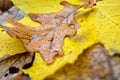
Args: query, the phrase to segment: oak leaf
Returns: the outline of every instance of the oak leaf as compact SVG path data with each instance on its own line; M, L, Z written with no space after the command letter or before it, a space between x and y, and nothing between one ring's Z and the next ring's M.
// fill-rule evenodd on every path
M19 23L11 18L10 17L6 17L6 20L14 26L16 27L10 28L1 25L1 26L7 33L13 37L20 39L24 45L28 52L30 52L31 55L36 52L39 52L43 58L48 64L53 62L54 61L54 57L58 54L59 55L63 55L62 44L63 46L64 38L67 36L71 36L75 35L76 31L79 26L74 19L74 15L75 11L81 7L83 6L78 6L72 5L64 1L60 3L64 6L64 9L60 11L57 13L44 14L40 14L30 13L30 17L34 20L40 22L41 22L43 27L38 27L32 28L24 25L20 23ZM68 26L73 25L74 25L74 28L71 28Z

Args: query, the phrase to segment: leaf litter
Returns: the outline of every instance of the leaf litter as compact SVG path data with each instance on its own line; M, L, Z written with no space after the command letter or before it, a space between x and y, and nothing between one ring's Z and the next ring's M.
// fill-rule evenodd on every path
M100 40L102 43L105 43L105 47L107 47L108 50L108 47L110 48L111 47L118 50L119 49L119 46L115 42L116 46L114 47L111 46L112 44L108 44L108 42L111 43L111 40L113 40L113 39L111 39L112 35L110 36L108 34L105 34L107 37L102 36L104 35L103 31L107 33L108 31L106 32L106 31L104 31L104 30L108 30L106 29L107 27L105 27L106 26L106 24L104 24L104 27L98 27L102 25L102 23L106 22L106 23L108 23L108 19L107 20L105 19L106 18L101 15L101 13L99 13L99 10L101 10L102 9L104 12L103 13L105 13L104 15L106 15L107 12L109 12L109 11L107 11L107 10L110 10L110 8L106 10L105 7L102 9L101 3L98 3L98 6L93 8L93 10L92 10L93 12L90 13L83 23L83 21L81 26L84 26L84 29L83 28L81 29L82 32L82 29L85 30L87 26L87 30L86 30L87 32L85 32L86 35L87 33L91 33L89 34L89 37L86 36L86 37L84 37L85 35L83 35L84 39L86 39L90 41L91 44L93 44L91 40L93 40L94 43L96 42L93 39L94 39L95 36L94 36L96 33L95 33L95 28L92 27L92 26L96 26L97 29L99 34L100 34L100 36L98 36L99 41ZM55 69L53 69L53 68L56 68L57 71L57 67L55 67L55 65L54 64L52 65L53 66L53 68L51 66L48 66L45 68L45 65L44 64L42 64L43 66L38 66L39 64L38 65L35 63L35 65L37 69L38 67L43 67L44 66L45 69L44 70L47 70L47 67L50 69L54 70L55 71ZM42 75L43 77L35 78L34 76L33 79L37 80L36 79L43 79L43 77L45 77L44 75ZM58 62L54 63L57 64L58 66L59 66L60 69L61 65L64 65L64 63L61 64L59 63L58 65ZM81 46L90 45L89 42L88 43L87 42L84 45L81 45ZM44 74L45 71L42 72L42 70L39 69L41 72L38 72ZM114 11L117 11L117 9L114 9L115 7L111 6L114 9ZM70 41L70 40L67 39L67 40L65 40L65 43L66 43L66 41ZM50 75L50 74L53 74L48 71L47 72ZM115 19L111 18L112 19L116 21L117 19L114 18ZM107 3L107 0L106 1L103 1L103 4L104 2ZM92 30L92 32L88 31L88 30ZM74 57L73 55L71 59L73 59ZM113 28L111 28L111 31L113 30ZM92 22L93 19L96 19ZM112 23L108 24L111 25ZM117 15L119 12L117 12ZM87 23L87 24L84 24L84 23ZM92 24L95 23L95 25ZM108 26L108 29L110 26ZM103 31L101 31L101 28ZM82 40L81 41L84 40L81 38ZM117 40L117 43L119 39ZM37 59L37 61L40 61ZM59 61L59 60L56 60L56 61ZM35 67L32 68L35 69ZM33 71L34 72L34 71L37 72L37 71L35 71L35 70ZM89 26L88 28L87 25ZM67 57L65 56L66 59ZM102 28L104 28L103 30ZM99 31L101 31L100 33ZM110 32L111 34L112 32ZM93 33L94 35L92 35ZM69 44L69 46L71 45ZM79 44L78 46L80 46ZM76 47L77 49L78 47ZM84 47L84 49L86 48ZM79 51L77 53L79 53ZM30 71L32 71L32 69ZM103 35L102 35L103 32ZM109 39L109 40L106 40ZM83 41L84 44L84 41ZM71 52L74 53L74 52ZM36 57L39 58L39 57ZM29 70L28 70L29 73ZM93 15L95 15L93 16ZM100 19L100 18L102 18ZM103 19L101 20L101 19ZM98 23L98 22L100 22ZM91 27L89 28L89 27ZM108 41L106 42L106 41ZM73 44L71 43L71 44ZM65 47L63 46L63 47ZM74 54L74 55L76 55ZM71 58L69 57L69 58ZM32 74L32 72L31 73ZM112 1L112 0L111 0ZM114 1L115 2L115 1ZM117 6L116 7L117 7ZM100 8L100 9L99 8ZM98 9L99 9L99 10ZM96 13L96 14L95 13ZM110 14L111 15L111 14ZM114 14L113 14L114 15ZM99 17L98 16L99 16ZM104 18L104 19L103 18ZM23 20L24 21L24 20ZM103 21L103 22L102 22ZM95 22L96 22L96 23ZM28 23L27 23L28 24ZM80 31L80 30L79 30ZM83 31L84 32L84 31ZM80 32L79 32L80 33ZM113 36L114 37L114 36ZM91 38L90 38L91 37ZM92 38L92 39L91 39ZM72 41L71 41L72 42ZM81 43L80 43L81 44ZM88 47L88 46L87 46ZM83 49L83 48L82 49ZM65 52L66 53L66 52ZM67 55L68 56L68 55ZM74 59L75 60L75 59ZM60 64L60 65L59 64ZM51 68L50 67L51 67ZM35 75L35 74L34 74Z

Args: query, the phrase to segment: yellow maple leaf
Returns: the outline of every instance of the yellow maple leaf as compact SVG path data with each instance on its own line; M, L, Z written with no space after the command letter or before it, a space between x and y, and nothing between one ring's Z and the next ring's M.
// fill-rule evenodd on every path
M105 0L98 2L96 6L94 7L88 12L81 17L83 18L80 18L78 17L79 22L80 20L84 21L81 23L81 29L84 28L88 28L86 29L89 30L84 33L91 31L89 32L93 32L93 30L90 31L88 27L90 27L96 29L96 33L95 33L97 36L97 38L95 39L99 40L97 41L103 43L106 49L109 51L110 55L115 55L113 54L118 53L119 55L120 51L120 44L119 39L120 41L120 36L117 34L120 34L120 3L119 3L120 1L118 0L112 1L114 0ZM90 26L89 24L90 22ZM91 35L90 37L92 37Z
M80 26L81 26L78 30L78 32L76 36L71 39L70 38L66 38L64 42L65 42L63 47L65 56L61 57L57 57L54 63L50 65L47 65L42 59L38 53L37 52L36 57L33 66L25 71L27 73L29 73L33 80L41 80L48 76L49 75L53 74L56 71L62 67L67 63L71 63L72 64L82 52L83 50L87 48L91 45L96 43L99 42L103 43L107 50L108 49L113 55L115 52L119 53L120 47L120 41L119 43L120 37L119 35L120 31L120 8L120 1L118 0L104 0L99 2L98 2L96 6L92 8L87 10L81 9L77 12L78 14L76 15L77 21L81 23ZM56 12L63 8L59 4L60 0L33 0L35 1L27 0L20 0L22 1L15 0L11 0L14 2L15 6L17 6L23 10L28 13L31 12L47 13L52 12ZM16 53L25 51L25 50L22 44L19 40L12 38L7 34L5 32L1 31L2 29L0 28L0 57L1 57L6 54L8 54L12 55ZM39 24L35 22L33 22L26 14L26 16L24 19L20 20L21 23L32 26L38 26ZM80 4L79 0L66 0L69 1L71 3L76 4Z

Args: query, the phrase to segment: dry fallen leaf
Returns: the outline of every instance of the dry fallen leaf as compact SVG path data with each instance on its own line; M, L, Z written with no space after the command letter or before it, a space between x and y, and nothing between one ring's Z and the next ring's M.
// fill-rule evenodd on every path
M6 71L5 75L3 75L0 79L1 80L31 80L31 79L28 74L23 73L22 71L15 67L11 67L7 70L9 71Z
M83 6L77 6L69 4L68 2L62 1L61 3L64 7L65 8L57 13L43 14L30 13L30 17L34 20L42 23L42 27L33 28L29 27L26 26L16 21L9 17L6 17L6 20L14 26L16 27L10 28L1 25L1 27L11 36L20 39L24 45L28 52L30 52L31 55L36 52L39 52L45 61L48 64L53 62L56 55L63 55L63 52L62 47L64 42L64 38L67 36L74 36L76 33L76 31L79 26L74 19L74 15L75 11L82 7ZM70 25L74 25L74 28L70 28Z
M44 41L41 40L39 43L42 46L40 47L39 48L38 43L37 41L34 42L33 40L34 46L36 46L37 47L38 45L39 50L36 51L39 51L42 55L42 56L47 63L50 63L54 61L54 56L58 54L59 55L63 55L62 44L63 46L64 38L67 36L71 36L75 35L76 31L79 26L74 19L74 15L75 11L79 9L79 8L83 6L75 6L68 3L64 1L60 3L64 6L64 9L63 9L57 13L44 14L36 13L31 13L29 14L31 18L35 21L39 22L43 25L41 26L47 27L51 26L54 28L49 32L47 32L49 33L45 35L49 38L47 39L44 38L43 40L46 40ZM70 28L70 25L74 25L74 28ZM44 44L44 48L43 46ZM31 48L31 45L30 46Z
M2 58L0 58L0 80L9 80L7 79L12 80L17 80L12 78L18 77L16 76L18 75L22 75L23 71L21 74L21 71L17 68L22 68L26 69L32 66L35 56L29 56L31 55L27 52L22 52L24 53L19 53L15 55L11 56L7 56L7 55ZM27 79L22 79L24 80L25 80ZM22 78L22 76L20 77ZM13 74L15 75L12 75Z

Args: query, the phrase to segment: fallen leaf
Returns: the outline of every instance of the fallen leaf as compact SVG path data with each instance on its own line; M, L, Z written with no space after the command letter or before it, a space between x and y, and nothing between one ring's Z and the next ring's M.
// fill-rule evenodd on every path
M0 78L2 80L31 80L31 79L28 74L23 73L22 71L15 67L11 67L7 70L9 71L6 71L5 75Z
M99 42L103 43L105 47L109 52L109 53L111 56L117 53L119 53L120 55L120 44L119 39L120 41L120 36L118 35L120 32L120 20L119 22L120 18L120 10L119 12L120 5L119 3L120 1L116 0L115 1L111 0L105 0L97 2L95 7L94 7L80 18L81 17L77 17L80 19L78 19L79 21L83 20L83 22L81 22L81 30L82 28L86 28L91 27L92 29L94 25L94 29L96 29L96 31L94 35L98 35L96 36L98 41ZM89 32L89 30L85 31L88 32ZM91 32L93 32L92 30Z
M75 11L82 7L83 6L78 6L72 5L64 1L61 2L61 3L64 7L64 9L63 9L57 13L44 14L34 13L30 13L30 17L35 21L41 22L42 26L43 27L38 27L32 28L24 25L20 23L19 23L11 18L7 17L6 16L6 20L14 26L16 27L10 28L9 28L5 26L0 25L10 36L20 39L24 45L28 52L30 52L31 55L33 55L33 53L38 52L40 53L46 63L49 63L47 64L54 62L54 57L57 55L63 55L63 52L62 47L64 42L64 38L67 36L74 36L76 33L76 31L79 26L74 19L74 15ZM74 25L74 28L70 28L70 25ZM64 12L64 16L63 14Z
M65 37L71 35L71 36L75 35L77 29L79 25L78 25L74 19L74 15L75 11L79 9L79 8L83 6L75 6L68 3L64 1L60 3L64 6L64 9L63 9L57 13L44 14L36 13L31 13L29 14L31 18L35 21L39 22L43 25L42 26L46 27L51 26L53 27L52 31L49 32L46 36L50 37L45 41L39 42L39 43L41 46L43 45L45 46L45 50L44 47L41 47L38 46L39 50L36 51L39 51L41 53L44 59L47 63L50 63L54 61L53 59L55 55L60 54L58 55L63 55L63 53L62 46L64 41L63 41ZM69 25L74 25L75 28L69 28ZM38 44L38 42L36 41L37 44L34 45L37 46ZM44 44L45 42L46 44L46 45ZM64 16L63 14L64 12ZM45 38L43 39L45 40ZM35 43L34 41L33 43ZM47 42L48 41L50 42Z
M12 78L14 78L18 76L16 75L21 75L21 78L23 78L22 75L24 76L23 72L18 69L22 68L26 69L32 66L35 56L29 56L31 55L27 52L22 52L24 53L19 53L15 55L11 56L7 56L7 55L2 58L0 58L0 80L9 80L7 79L13 80L17 80ZM26 80L28 79L24 79L22 80ZM13 74L15 75L12 75Z

